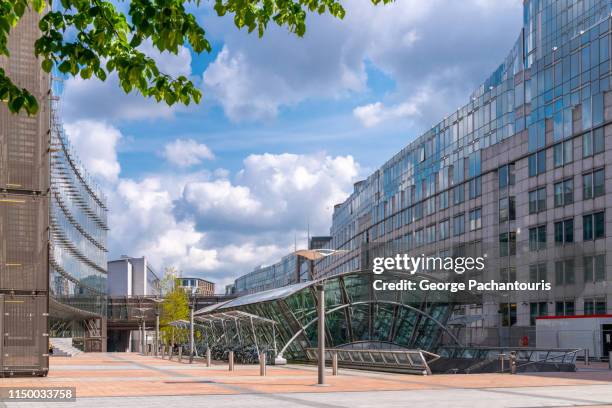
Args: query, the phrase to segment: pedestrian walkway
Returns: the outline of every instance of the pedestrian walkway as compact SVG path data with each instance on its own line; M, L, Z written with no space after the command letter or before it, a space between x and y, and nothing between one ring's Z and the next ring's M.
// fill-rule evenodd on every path
M540 373L531 375L487 374L415 376L340 369L340 376L327 376L328 387L316 387L317 375L315 367L294 365L268 367L267 376L261 378L258 365L236 365L235 372L229 372L226 363L217 363L208 368L201 363L188 364L130 353L84 353L71 358L51 358L49 376L45 378L22 378L0 379L1 386L32 387L75 386L77 391L77 402L47 404L53 407L123 407L128 406L167 407L183 405L189 406L242 407L248 404L250 408L279 406L338 407L405 406L405 401L410 401L412 406L451 406L456 407L527 406L612 405L612 371L592 370L573 373ZM43 406L35 403L6 404L8 406Z

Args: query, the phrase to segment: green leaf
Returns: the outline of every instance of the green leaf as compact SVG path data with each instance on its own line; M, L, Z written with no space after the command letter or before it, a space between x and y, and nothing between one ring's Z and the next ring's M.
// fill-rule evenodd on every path
M44 59L41 65L44 71L48 73L51 72L53 66L53 62L51 60L47 59Z

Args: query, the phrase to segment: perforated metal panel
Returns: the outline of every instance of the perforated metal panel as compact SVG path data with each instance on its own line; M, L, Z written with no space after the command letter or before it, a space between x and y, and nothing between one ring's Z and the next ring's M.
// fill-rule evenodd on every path
M28 89L38 100L40 109L38 114L31 117L24 114L17 115L10 113L5 103L0 103L0 188L15 190L23 190L46 191L49 185L48 149L49 139L49 100L48 91L50 87L48 74L44 73L40 67L40 62L34 55L34 42L41 35L37 25L40 17L36 12L27 12L15 28L11 30L8 43L10 51L10 58L0 57L0 67L6 71L16 85Z
M47 314L48 302L46 296L8 295L0 295L0 309L3 313L0 319L4 320L0 326L2 330L2 354L0 358L0 366L3 373L30 371L41 373L48 369L48 353Z
M48 291L48 234L47 230L48 222L48 198L42 197L20 195L0 194L0 290L31 291Z

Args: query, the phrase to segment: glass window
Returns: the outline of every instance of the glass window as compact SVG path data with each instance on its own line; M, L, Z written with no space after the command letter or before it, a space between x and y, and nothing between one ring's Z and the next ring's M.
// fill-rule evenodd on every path
M500 189L505 188L511 185L514 185L515 181L514 169L515 167L514 163L512 163L507 165L500 167L498 171L498 175L499 187Z
M439 224L439 232L440 240L447 239L449 236L449 220L447 219L442 221Z
M583 174L583 199L589 199L601 196L605 193L605 182L604 169L600 169L591 173Z
M431 225L427 227L426 228L426 242L430 244L435 242L436 240L436 236L435 225Z
M439 206L440 210L448 208L449 204L448 197L448 191L443 191L439 196Z
M599 169L601 170L594 171L593 174L593 195L594 197L598 197L604 195L605 185L604 169Z
M593 134L594 133L590 132L589 133L585 133L582 137L582 143L583 157L587 157L593 154Z
M556 245L562 245L568 243L573 243L573 235L574 228L573 219L566 220L554 223L555 241Z
M423 230L422 228L420 229L415 231L414 235L414 239L415 247L419 247L419 246L423 245L424 241L423 236Z
M604 117L604 107L603 94L599 93L592 96L592 114L593 116L592 125L595 126L603 123Z
M470 230L473 231L481 228L482 226L481 212L481 208L479 208L472 210L469 214Z
M583 135L582 139L583 143L583 157L587 157L596 154L604 152L604 129L601 127L591 132L587 133Z
M528 172L530 177L536 176L545 172L546 170L545 150L533 154L528 157Z
M596 255L594 258L594 276L595 282L602 282L606 281L606 274L605 261L606 255L604 254L600 254L602 255Z
M500 253L500 257L516 255L516 232L507 232L499 235Z
M458 204L462 203L464 200L464 185L460 185L453 188L453 204L457 205Z
M413 208L414 221L419 220L423 218L423 210L422 201L421 203L417 203Z
M573 143L571 139L563 143L559 143L553 146L553 157L554 167L559 167L572 162L573 158Z
M499 222L510 221L514 221L516 218L515 203L515 199L514 195L509 197L503 198L499 200Z
M528 193L529 209L529 213L532 214L546 210L546 189L547 188L543 187L536 190L531 191Z
M425 216L434 214L436 210L435 207L435 197L431 197L424 202L425 207L424 210L424 214Z
M536 318L542 316L547 316L548 314L548 303L546 302L533 302L531 303L530 304L530 325L534 326L536 323Z
M469 199L473 199L479 197L481 194L481 177L477 177L469 181Z
M573 203L573 179L568 179L554 184L554 203L555 207L567 205Z
M465 231L465 227L464 216L465 215L461 214L459 215L454 217L453 220L453 233L455 236L463 234Z
M546 246L546 225L540 225L542 226L534 227L529 229L529 247L531 251L543 250Z
M604 238L605 232L605 221L604 212L600 212L596 213L583 216L583 240L586 241L595 239Z

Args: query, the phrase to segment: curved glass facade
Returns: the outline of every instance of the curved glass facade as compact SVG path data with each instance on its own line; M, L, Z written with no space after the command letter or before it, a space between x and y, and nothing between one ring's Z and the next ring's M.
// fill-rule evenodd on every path
M316 285L322 283L325 291L326 328L326 340L328 347L335 348L363 347L368 349L393 348L436 350L446 329L445 325L458 303L475 302L475 296L465 300L464 295L451 296L447 293L410 291L377 291L373 289L373 280L383 279L392 282L405 278L416 281L427 278L423 275L412 275L395 272L379 277L367 272L354 272L339 275L319 281L298 283L293 285L243 296L221 304L217 304L198 311L198 318L206 321L206 315L234 311L242 311L278 322L276 326L262 325L257 330L260 344L266 344L271 349L273 344L279 354L288 359L303 359L306 355L306 349L317 347L317 304ZM246 324L245 333L251 328ZM222 329L229 330L232 324Z
M51 235L49 260L50 264L50 293L55 300L68 305L104 316L106 308L107 244L106 238L108 229L106 200L100 188L95 185L75 157L64 132L56 106L53 107L52 118L51 144L52 148L51 159L50 224Z

